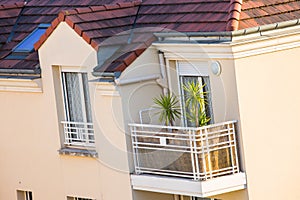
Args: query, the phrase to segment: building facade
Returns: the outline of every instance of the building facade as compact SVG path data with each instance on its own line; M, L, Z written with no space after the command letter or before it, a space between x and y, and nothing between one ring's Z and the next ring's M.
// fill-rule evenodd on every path
M153 1L148 1L88 6L61 12L51 23L43 23L35 28L20 42L16 39L11 52L1 58L0 64L17 61L15 67L2 67L0 83L1 109L1 131L4 141L1 146L0 199L32 200L37 199L88 199L181 200L218 199L224 200L273 199L298 199L298 149L297 115L300 111L297 76L299 71L296 63L299 51L299 20L290 15L283 17L284 12L278 6L288 6L289 2L255 4L251 1L227 1L216 3L215 10L229 16L226 23L216 24L223 20L217 18L213 24L200 20L196 21L204 24L206 28L196 28L192 19L182 21L178 18L172 22L177 15L162 19L165 7L172 7L172 3L165 2L152 9ZM177 105L180 115L170 125L159 119L160 110L155 103L155 99L170 94L177 97ZM203 105L203 113L208 120L201 126L191 119L194 110L188 100L187 89L190 84L199 85L201 98L205 102L195 107L196 111ZM182 3L182 12L189 7L201 4L198 15L206 3L212 6L210 1ZM272 6L279 12L255 17L250 14L265 11ZM38 55L38 67L31 68L26 64L36 61L28 59L33 53ZM209 15L218 16L210 6L203 18L209 19ZM29 8L19 12L21 16L30 15ZM293 13L298 5L296 0L288 13ZM1 44L3 55L10 42ZM21 4L15 3L13 9L22 8ZM193 28L182 28L186 23ZM21 18L16 21L24 26ZM35 7L34 1L27 6ZM161 28L165 22L169 26ZM191 11L186 18L193 16ZM279 21L275 16L281 16Z

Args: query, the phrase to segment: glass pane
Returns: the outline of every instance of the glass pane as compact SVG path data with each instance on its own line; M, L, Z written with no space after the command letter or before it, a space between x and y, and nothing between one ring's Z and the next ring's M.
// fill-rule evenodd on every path
M185 89L184 91L184 86L187 86L189 82L190 83L195 83L195 84L199 82L200 86L206 85L203 87L203 91L200 92L204 94L203 95L204 100L206 103L201 107L203 107L207 118L211 118L211 120L207 123L210 124L214 121L212 120L213 116L211 98L210 84L209 77L207 76L200 77L194 76L181 76L180 79L181 94L182 98L181 99L183 111L184 125L188 127L195 127L196 123L195 119L196 119L195 108L190 105L186 105L188 93ZM200 106L201 105L199 105L198 110Z
M66 90L67 96L67 100L66 104L68 107L68 115L69 121L79 122L83 122L83 113L82 108L81 95L80 86L78 73L67 72L69 73L65 73Z
M16 52L30 52L34 49L34 45L40 38L45 32L46 30L46 28L38 28L35 30L26 38L13 50Z
M82 73L82 79L83 87L84 97L85 103L86 115L87 122L92 122L92 115L91 111L90 96L89 91L88 80L87 73Z

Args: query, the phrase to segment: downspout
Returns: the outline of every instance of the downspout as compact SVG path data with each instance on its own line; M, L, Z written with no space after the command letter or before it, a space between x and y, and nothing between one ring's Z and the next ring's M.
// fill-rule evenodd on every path
M157 79L156 81L163 89L163 94L166 95L167 95L169 91L168 84L168 80L166 70L166 66L164 57L164 53L160 51L158 53L159 58L159 62L161 75L162 78L161 79Z

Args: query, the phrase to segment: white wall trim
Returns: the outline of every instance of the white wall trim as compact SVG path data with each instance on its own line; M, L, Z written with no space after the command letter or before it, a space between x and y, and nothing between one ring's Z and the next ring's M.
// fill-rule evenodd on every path
M28 92L41 93L42 91L42 83L41 78L37 79L24 79L4 78L0 78L0 92Z

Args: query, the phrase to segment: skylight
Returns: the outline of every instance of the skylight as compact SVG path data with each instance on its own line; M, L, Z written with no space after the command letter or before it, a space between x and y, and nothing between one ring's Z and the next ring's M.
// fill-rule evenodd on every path
M40 38L45 32L46 30L50 25L51 24L41 24L31 33L20 43L13 49L13 52L25 53L29 53L33 51L34 49L34 45Z

